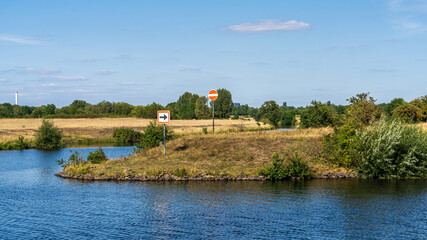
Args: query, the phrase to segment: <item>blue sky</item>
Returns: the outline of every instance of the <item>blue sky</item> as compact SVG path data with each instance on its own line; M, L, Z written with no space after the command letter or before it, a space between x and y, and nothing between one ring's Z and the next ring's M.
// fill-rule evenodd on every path
M427 0L341 1L252 1L248 0L200 1L118 1L96 0L50 1L34 1L6 0L0 2L0 102L14 102L14 92L19 91L21 104L38 106L53 103L59 106L69 105L76 98L96 103L102 100L127 102L136 105L144 105L154 102L165 104L175 101L186 91L206 96L210 89L226 88L233 93L233 101L258 107L265 101L274 100L280 104L285 101L290 105L307 106L312 100L331 101L338 104L345 104L347 98L361 92L368 92L380 102L388 102L397 96L409 100L427 94Z

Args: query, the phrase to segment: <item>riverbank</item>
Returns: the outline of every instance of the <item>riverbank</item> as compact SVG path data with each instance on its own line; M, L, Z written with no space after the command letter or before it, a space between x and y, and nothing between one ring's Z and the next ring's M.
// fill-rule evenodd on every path
M61 130L64 136L64 140L68 145L77 144L81 145L102 144L114 143L112 136L114 130L122 127L131 128L137 131L143 131L152 119L130 118L77 118L75 119L49 119L57 127ZM42 119L0 119L0 142L4 143L17 140L19 136L24 137L26 141L33 141L35 133L42 123ZM169 126L177 135L182 135L201 133L205 127L211 132L212 124L212 120L173 120ZM258 125L256 121L252 119L217 119L215 122L215 127L217 131L230 131L234 129L243 130L247 130L261 128L268 129L270 125Z
M168 181L209 180L207 181L220 180L240 181L249 180L265 180L265 177L259 176L259 170L272 164L272 153L278 153L281 157L288 153L293 154L298 153L311 169L313 178L340 178L357 176L354 170L333 166L322 158L322 141L323 135L329 133L331 129L324 128L320 129L303 129L284 131L258 132L242 132L202 135L186 135L166 143L167 154L163 156L163 147L158 147L137 153L131 156L107 161L101 164L95 164L87 163L83 165L76 165L67 166L58 176L62 177L89 180L112 180L157 181L161 180Z

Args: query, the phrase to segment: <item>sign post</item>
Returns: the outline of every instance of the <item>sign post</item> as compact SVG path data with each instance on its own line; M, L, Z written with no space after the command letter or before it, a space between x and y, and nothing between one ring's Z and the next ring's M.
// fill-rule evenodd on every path
M164 155L166 155L166 141L165 126L170 123L170 111L168 110L160 110L162 111L157 111L157 124L163 124L163 137Z
M208 96L209 98L212 102L212 107L213 105L212 111L213 109L212 113L213 125L213 134L215 130L214 125L214 103L218 96L218 92L215 90L210 90Z

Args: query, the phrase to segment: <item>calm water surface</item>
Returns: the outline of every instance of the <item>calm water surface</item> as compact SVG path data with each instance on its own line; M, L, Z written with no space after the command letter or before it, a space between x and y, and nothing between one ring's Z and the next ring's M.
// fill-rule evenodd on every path
M66 148L55 152L45 152L36 150L14 151L0 151L0 239L50 238L61 239L169 239L174 238L207 239L282 239L286 238L299 239L427 239L427 181L377 181L355 180L314 180L302 182L281 182L277 183L245 182L88 182L62 179L53 175L61 170L55 160L68 157L70 153ZM131 153L130 147L103 148L109 157L117 157ZM78 149L86 154L95 149Z

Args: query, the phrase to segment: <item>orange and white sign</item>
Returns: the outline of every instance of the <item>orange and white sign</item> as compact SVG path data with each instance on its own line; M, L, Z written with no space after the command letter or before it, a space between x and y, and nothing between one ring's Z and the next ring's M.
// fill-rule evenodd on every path
M218 96L218 92L215 90L210 90L208 96L211 101L215 101L216 100Z
M157 111L157 124L169 124L170 122L170 111L168 110L160 110L162 111Z

